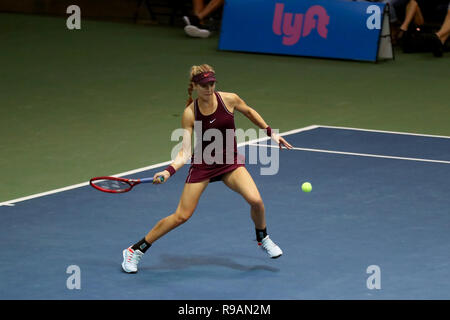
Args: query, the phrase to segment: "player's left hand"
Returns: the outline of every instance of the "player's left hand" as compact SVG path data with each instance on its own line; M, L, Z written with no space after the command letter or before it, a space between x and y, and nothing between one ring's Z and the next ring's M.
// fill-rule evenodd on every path
M283 146L288 149L292 149L293 148L292 145L289 144L284 138L280 137L279 140L279 146L281 150Z
M292 149L293 147L282 137L274 133L273 132L272 137L279 145L279 147L281 150L284 146L287 149Z

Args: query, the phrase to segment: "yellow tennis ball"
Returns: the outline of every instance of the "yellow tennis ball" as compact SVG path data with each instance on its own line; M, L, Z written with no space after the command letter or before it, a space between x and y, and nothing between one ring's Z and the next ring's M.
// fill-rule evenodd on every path
M311 192L312 188L312 185L308 182L306 182L302 184L302 187L301 187L304 192Z

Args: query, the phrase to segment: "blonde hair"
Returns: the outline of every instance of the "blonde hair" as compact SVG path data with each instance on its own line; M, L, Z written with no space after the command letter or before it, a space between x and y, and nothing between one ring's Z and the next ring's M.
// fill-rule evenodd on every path
M193 101L192 95L193 89L193 83L192 78L197 75L201 73L211 71L211 72L215 72L213 68L207 64L204 64L200 65L195 65L191 67L190 74L190 79L188 89L188 99L186 103L186 107L190 105Z

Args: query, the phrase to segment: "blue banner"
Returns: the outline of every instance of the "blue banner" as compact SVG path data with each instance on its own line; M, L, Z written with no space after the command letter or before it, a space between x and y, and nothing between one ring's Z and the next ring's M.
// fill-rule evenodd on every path
M226 0L223 13L219 49L224 50L319 57L371 61L376 61L380 34L385 4L369 2L310 0Z

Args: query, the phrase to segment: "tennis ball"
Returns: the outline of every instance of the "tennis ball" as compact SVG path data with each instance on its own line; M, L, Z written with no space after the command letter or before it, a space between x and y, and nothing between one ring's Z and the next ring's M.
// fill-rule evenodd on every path
M312 185L308 182L304 182L306 183L303 183L301 187L304 192L311 192L312 188Z

